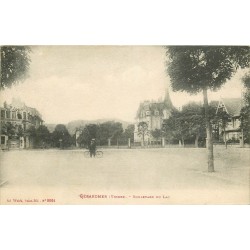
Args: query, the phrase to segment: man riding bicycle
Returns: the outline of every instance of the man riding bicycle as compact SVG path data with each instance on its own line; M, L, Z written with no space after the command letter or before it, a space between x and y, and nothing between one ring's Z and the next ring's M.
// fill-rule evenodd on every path
M89 146L90 157L93 157L91 156L95 157L96 153L96 143L95 139L92 139Z

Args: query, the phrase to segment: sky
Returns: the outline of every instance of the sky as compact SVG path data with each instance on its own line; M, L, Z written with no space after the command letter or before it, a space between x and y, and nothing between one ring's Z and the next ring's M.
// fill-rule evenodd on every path
M115 119L119 119L130 122L134 122L137 109L140 103L145 100L158 100L164 96L167 87L169 90L171 99L174 105L178 108L191 101L195 101L202 102L202 94L192 95L180 92L173 92L171 89L170 80L166 73L166 59L164 47L160 46L32 46L31 61L29 73L29 77L25 81L10 89L5 90L0 93L1 106L4 101L10 103L12 98L18 98L24 102L28 106L36 108L42 115L43 120L47 123L67 123L74 120ZM240 71L217 92L209 93L209 100L218 100L222 97L226 98L233 97L240 97L242 92L243 87L240 79L245 71Z

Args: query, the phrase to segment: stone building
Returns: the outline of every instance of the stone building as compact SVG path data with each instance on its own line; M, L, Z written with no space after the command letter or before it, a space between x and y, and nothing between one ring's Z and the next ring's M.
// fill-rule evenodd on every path
M168 119L171 114L171 112L174 108L174 107L170 98L169 92L166 88L165 97L163 101L145 101L140 104L137 112L134 136L134 141L137 142L142 142L142 138L143 137L138 134L138 124L144 121L147 125L147 130L149 131L145 134L144 139L144 143L149 144L153 143L154 142L160 142L162 138L154 138L151 133L155 130L158 129L158 130L162 130L162 126L163 122L164 119Z
M28 148L32 147L32 140L28 131L32 127L37 128L44 123L43 122L41 114L34 108L28 107L24 103L17 99L13 99L11 104L4 103L3 107L0 107L0 118L1 148Z

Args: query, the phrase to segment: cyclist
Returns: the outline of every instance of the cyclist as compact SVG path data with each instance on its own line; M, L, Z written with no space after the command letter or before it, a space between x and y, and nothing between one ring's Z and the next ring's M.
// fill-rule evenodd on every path
M91 156L95 157L96 153L96 144L95 139L92 139L89 146L90 157L93 157Z

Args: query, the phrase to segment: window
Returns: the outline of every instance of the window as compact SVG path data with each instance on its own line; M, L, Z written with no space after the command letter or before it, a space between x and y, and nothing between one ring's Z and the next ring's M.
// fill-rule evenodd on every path
M5 145L5 136L1 136L1 145Z
M237 128L239 125L239 120L237 119L233 119L233 128Z
M233 141L238 140L239 140L239 133L235 132L233 133L232 134L232 139Z
M5 110L1 110L1 118L5 118Z
M239 138L239 133L236 132L234 135L235 139L238 140Z
M6 111L6 118L10 119L10 111L8 111L10 110Z
M150 111L146 111L146 115L150 115Z
M12 111L12 119L16 119L16 112Z
M26 120L27 119L26 114L26 112L24 112L23 115L23 119Z
M155 111L155 115L158 116L159 115L159 111Z
M19 112L17 115L18 119L22 119L22 116Z

